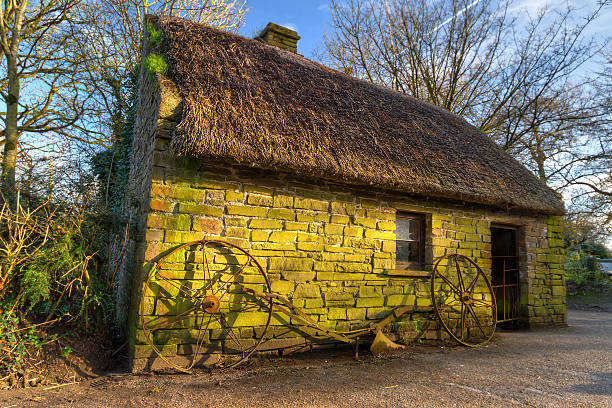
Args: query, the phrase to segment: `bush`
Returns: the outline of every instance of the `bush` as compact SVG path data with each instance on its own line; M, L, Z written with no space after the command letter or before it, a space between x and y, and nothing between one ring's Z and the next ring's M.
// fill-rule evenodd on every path
M25 386L30 378L38 376L40 355L42 346L57 339L54 336L44 340L37 334L34 327L28 325L24 321L18 314L11 310L5 310L0 305L0 388L5 388L19 386Z
M567 253L565 269L567 278L575 281L576 284L580 286L595 283L605 282L607 279L601 269L596 257L589 255L583 251L575 251L568 254Z
M14 210L6 203L0 211L0 302L11 304L10 310L43 312L48 320L55 315L69 315L72 320L87 329L104 330L112 318L112 283L105 279L102 268L98 268L97 260L102 249L99 239L101 232L99 223L94 214L88 212L87 205L65 207L60 203L46 202L33 209L23 207L18 199Z

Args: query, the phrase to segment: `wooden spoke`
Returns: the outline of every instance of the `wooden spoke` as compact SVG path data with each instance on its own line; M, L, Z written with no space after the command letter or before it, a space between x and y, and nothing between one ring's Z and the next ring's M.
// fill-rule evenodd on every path
M153 320L154 326L150 323L146 324L146 328L150 331L158 330L168 328L174 323L184 320L186 316L188 316L196 310L195 306L179 314L166 316L167 315L157 316L150 316L153 317L157 317ZM145 317L141 315L143 319Z
M461 307L461 335L460 339L463 340L464 340L465 328L466 312L466 308L464 304L462 302Z
M249 266L251 262L251 258L249 258L249 260L246 264L241 266L232 276L229 282L228 280L223 288L223 289L228 289L224 293L219 296L221 298L228 292L229 288L232 284L233 285L238 278L247 266ZM219 288L218 290L214 292L215 295L219 293L222 289L222 288Z
M483 335L483 336L487 337L487 335L484 330L478 318L472 308L471 305L467 305L467 308Z
M459 283L459 288L461 292L465 292L465 287L463 281L463 276L459 265L459 261L457 257L454 257L454 259L456 267L457 275Z
M447 277L442 274L438 274L439 278L446 283L457 296L461 296L461 292Z
M215 318L220 324L225 333L229 335L236 344L242 351L244 354L244 347L240 341L239 338L234 332L231 326L227 322L223 315L224 314L219 314L219 317L215 316Z
M496 307L492 304L490 304L482 300L476 299L472 299L472 302L487 307L491 308L495 308Z
M145 338L153 350L160 358L179 371L188 372L196 365L206 342L211 341L210 347L224 350L226 346L238 352L229 363L222 359L220 365L232 367L248 359L263 341L270 323L273 309L273 297L257 297L252 293L244 291L244 288L255 287L258 293L271 293L271 286L268 278L261 266L254 257L240 247L224 241L203 239L178 246L164 255L153 265L143 286L143 298L140 311ZM198 285L199 289L195 290L182 284L187 280L174 270L171 278L162 274L161 286L168 289L165 294L178 294L178 298L167 297L157 299L157 303L151 303L150 298L157 294L149 289L156 281L156 273L159 264L168 256L179 250L188 247L200 247L203 252L202 278L196 279L188 278ZM154 335L154 332L168 328L190 329L191 337L180 341L186 349L191 351L187 359L175 359L176 345L173 354L166 356L164 351L173 349L162 344L154 344L175 332L171 330L160 332L162 336ZM244 314L251 314L259 323L250 337L241 340L240 328L245 318ZM171 303L169 310L175 307L183 311L176 315L162 316L153 315L152 304L159 305L160 299ZM248 270L248 276L252 276L257 284L238 283L238 279L244 274L247 268L253 268ZM235 343L235 347L212 335L220 330L230 342ZM172 305L174 301L182 304ZM174 361L184 362L179 364Z
M431 292L434 309L442 325L452 338L464 345L472 347L483 345L490 341L495 331L496 319L496 310L493 290L487 277L474 261L464 256L456 254L449 254L437 260L431 280ZM481 292L475 293L478 281L483 282L486 287L486 293ZM451 289L451 293L435 290L446 283ZM474 296L484 296L493 299L493 303L489 303ZM440 267L442 260L447 262L447 268ZM460 302L461 308L460 312L453 306ZM458 282L458 287L452 284L455 275ZM477 329L470 323L472 318ZM450 267L453 263L455 268Z

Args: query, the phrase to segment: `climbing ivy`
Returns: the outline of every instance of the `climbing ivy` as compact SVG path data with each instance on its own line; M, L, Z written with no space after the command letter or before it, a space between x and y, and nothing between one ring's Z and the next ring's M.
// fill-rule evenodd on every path
M135 101L132 101L131 106L128 108L124 124L120 136L112 147L99 153L93 158L92 163L93 170L99 183L98 195L101 203L112 213L118 215L122 214L123 202L124 198L129 176L135 114Z

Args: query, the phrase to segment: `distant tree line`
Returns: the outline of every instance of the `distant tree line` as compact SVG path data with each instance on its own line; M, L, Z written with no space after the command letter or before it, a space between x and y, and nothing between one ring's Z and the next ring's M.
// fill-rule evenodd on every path
M612 105L612 49L606 47L611 38L587 34L612 3L608 0L600 1L589 10L577 9L569 4L561 9L544 8L530 14L520 8L516 1L470 0L331 0L329 4L333 19L331 30L325 35L323 51L318 55L325 63L348 74L393 88L439 106L463 117L486 133L505 150L531 169L535 176L567 198L569 224L581 225L586 223L608 237L612 236ZM595 65L599 66L595 73L585 74Z

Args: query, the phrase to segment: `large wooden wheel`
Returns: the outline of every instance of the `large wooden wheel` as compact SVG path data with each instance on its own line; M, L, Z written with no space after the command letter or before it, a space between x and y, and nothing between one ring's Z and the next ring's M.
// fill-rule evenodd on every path
M442 325L452 338L464 345L474 347L486 344L493 336L496 326L496 306L494 293L488 278L477 264L466 256L455 254L450 254L441 258L436 262L431 280L431 293L434 309Z
M179 371L188 372L195 366L206 363L215 353L230 356L218 364L231 368L249 358L263 340L270 323L273 309L271 298L255 297L244 289L253 289L265 293L271 293L270 282L259 262L245 250L231 243L219 240L203 239L178 246L158 260L153 266L143 286L142 298L140 310L141 325L146 341L154 352L164 361Z

